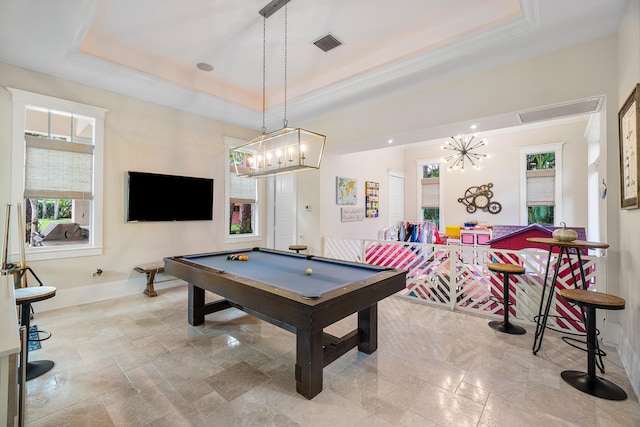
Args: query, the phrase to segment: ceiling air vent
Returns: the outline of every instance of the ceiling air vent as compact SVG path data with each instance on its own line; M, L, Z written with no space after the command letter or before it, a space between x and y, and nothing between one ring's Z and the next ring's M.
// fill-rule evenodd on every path
M518 117L521 123L525 124L556 119L572 116L598 112L601 107L603 99L601 96L597 98L591 98L584 100L576 101L569 103L556 105L518 113Z
M342 44L339 40L332 35L328 34L313 42L317 47L326 52Z

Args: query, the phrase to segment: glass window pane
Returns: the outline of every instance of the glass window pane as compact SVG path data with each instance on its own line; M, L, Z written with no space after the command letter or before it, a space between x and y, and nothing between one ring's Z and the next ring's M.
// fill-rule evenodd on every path
M90 220L91 216L91 201L87 200L59 199L25 199L25 240L28 247L76 245L89 244L91 232Z
M254 205L250 203L230 203L229 234L236 235L253 234L254 220L253 214L254 210Z
M554 226L554 206L537 205L539 206L527 206L528 220L528 225L535 224L545 225L550 226Z

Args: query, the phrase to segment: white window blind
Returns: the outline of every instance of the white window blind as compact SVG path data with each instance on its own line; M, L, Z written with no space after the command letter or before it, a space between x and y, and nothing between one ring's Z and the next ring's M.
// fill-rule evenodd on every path
M439 208L439 178L424 178L421 180L422 188L422 208Z
M229 197L230 203L243 203L247 204L256 202L257 183L255 179L238 177L234 166L231 166L229 172Z
M526 188L527 200L527 206L538 206L542 205L547 206L553 206L555 203L555 169L543 169L541 170L531 170L526 172L527 180Z
M25 135L26 144L25 161L25 182L24 199L34 198L53 199L91 199L93 195L93 155L94 145L70 142L45 138L41 138Z

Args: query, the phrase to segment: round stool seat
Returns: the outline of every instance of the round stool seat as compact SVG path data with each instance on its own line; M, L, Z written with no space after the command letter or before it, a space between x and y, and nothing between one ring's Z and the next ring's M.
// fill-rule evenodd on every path
M609 294L581 289L561 289L559 292L562 297L568 301L584 305L585 306L591 306L598 309L617 310L625 309L625 299Z
M16 304L23 304L32 303L48 299L53 297L56 293L56 288L51 286L34 286L32 287L28 287L15 289Z
M525 268L521 266L516 264L496 263L490 263L486 265L490 271L498 272L502 273L511 274L525 274Z
M287 248L289 248L289 250L296 251L296 253L300 253L298 252L302 250L307 250L307 246L305 245L291 245Z

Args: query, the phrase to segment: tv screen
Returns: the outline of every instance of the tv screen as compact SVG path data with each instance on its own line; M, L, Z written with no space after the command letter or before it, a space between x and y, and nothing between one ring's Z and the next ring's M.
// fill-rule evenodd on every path
M213 214L213 179L129 171L128 176L127 211L127 222L172 221L189 221L212 220Z

